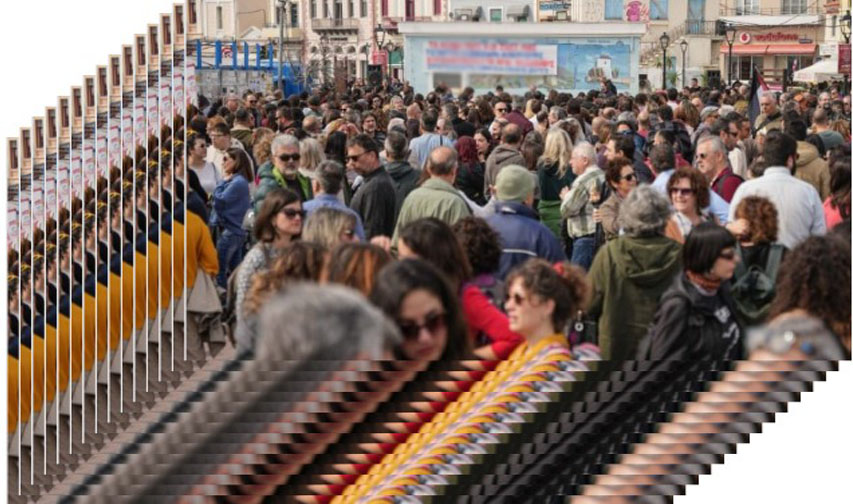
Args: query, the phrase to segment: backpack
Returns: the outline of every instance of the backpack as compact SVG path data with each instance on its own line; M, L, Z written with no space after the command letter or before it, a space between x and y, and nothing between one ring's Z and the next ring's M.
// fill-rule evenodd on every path
M775 284L778 271L785 248L780 244L772 244L767 258L767 262L763 268L757 265L752 265L747 269L743 262L739 262L735 269L734 281L731 291L735 306L745 325L751 326L762 323L768 314L771 302L775 296ZM738 244L738 253L742 252Z

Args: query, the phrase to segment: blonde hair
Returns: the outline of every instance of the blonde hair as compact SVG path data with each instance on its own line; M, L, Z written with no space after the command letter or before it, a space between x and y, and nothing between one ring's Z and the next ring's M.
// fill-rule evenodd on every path
M321 207L311 213L306 222L301 236L302 240L319 244L328 249L332 249L340 243L340 236L342 231L348 226L354 229L356 222L355 216L342 210L329 207Z
M307 137L300 141L300 168L306 171L311 172L315 171L319 164L325 160L325 156L320 142L313 138Z
M566 173L570 164L573 147L571 139L568 133L560 127L555 126L550 128L547 132L544 151L541 157L543 164L558 164L558 175L561 179Z
M271 159L271 142L275 135L274 131L268 128L257 128L253 135L252 153L258 165L264 164Z

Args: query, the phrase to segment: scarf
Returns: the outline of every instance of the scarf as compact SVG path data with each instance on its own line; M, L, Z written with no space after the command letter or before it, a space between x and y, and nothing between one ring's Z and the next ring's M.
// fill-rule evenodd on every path
M706 275L700 274L690 271L686 271L686 275L689 280L702 289L708 292L716 292L719 288L722 282L722 280L718 278L714 279L710 278Z

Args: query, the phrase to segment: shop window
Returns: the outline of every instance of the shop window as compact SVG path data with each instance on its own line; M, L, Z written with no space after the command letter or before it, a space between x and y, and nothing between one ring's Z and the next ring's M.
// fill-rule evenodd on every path
M489 22L503 22L503 8L489 8Z
M749 56L733 56L734 60L734 68L733 79L743 81L751 80L754 67L757 67L759 71L763 71L763 56L759 57Z

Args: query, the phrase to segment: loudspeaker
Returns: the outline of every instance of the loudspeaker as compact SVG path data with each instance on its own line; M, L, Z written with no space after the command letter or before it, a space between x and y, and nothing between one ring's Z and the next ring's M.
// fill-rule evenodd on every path
M374 65L372 64L367 66L367 82L370 86L377 87L381 87L383 79L382 70L382 65Z

